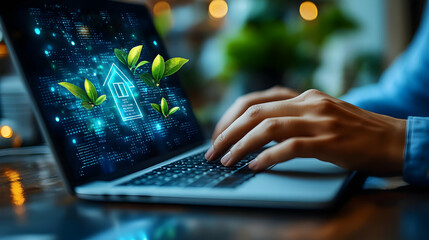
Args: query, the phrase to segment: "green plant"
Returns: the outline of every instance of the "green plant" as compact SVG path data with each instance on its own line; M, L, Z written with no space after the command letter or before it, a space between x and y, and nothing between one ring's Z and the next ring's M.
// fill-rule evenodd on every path
M129 68L129 70L135 74L136 70L140 67L150 62L146 61L142 61L137 64L138 60L140 56L143 45L140 45L133 48L132 48L128 54L122 50L118 49L114 49L114 52L119 61Z
M162 98L161 100L161 104L159 105L155 103L151 103L152 108L158 112L163 116L166 118L172 114L179 110L179 107L174 107L170 109L169 108L167 102L165 98Z
M169 76L177 72L183 65L189 61L190 60L182 58L176 57L178 58L172 58L164 62L164 58L160 55L158 54L153 61L152 66L152 75L148 73L144 73L140 74L140 77L143 82L149 86L154 87L158 87L162 78Z
M152 74L148 73L142 73L139 75L141 80L146 84L151 87L159 87L161 79L165 77L169 76L175 73L181 69L181 67L189 61L188 59L180 58L179 57L168 59L170 60L165 61L163 57L158 54L155 58L152 63ZM118 49L114 49L115 54L119 61L128 67L131 72L135 74L137 69L142 66L150 62L147 61L142 61L137 64L139 58L142 50L142 44L131 49L128 54L122 50ZM160 105L153 103L150 104L152 107L154 109L166 118L172 114L179 110L179 107L174 107L169 109L166 99L162 97ZM74 93L68 88L74 95L80 98L86 102L88 102L82 98L82 92L84 93L83 97L86 97L85 92L77 87L79 90L76 89L74 85L73 89ZM77 91L81 90L81 92Z
M58 84L64 87L71 93L78 98L82 100L81 105L83 107L86 109L90 110L99 105L103 103L106 99L106 95L102 95L98 97L97 96L97 92L93 84L89 80L85 79L84 85L85 91L79 87L73 84L66 82L61 82Z

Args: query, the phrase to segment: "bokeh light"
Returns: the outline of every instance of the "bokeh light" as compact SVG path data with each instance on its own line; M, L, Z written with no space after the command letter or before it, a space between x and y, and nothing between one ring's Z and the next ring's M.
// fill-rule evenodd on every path
M5 44L0 44L0 56L5 55L9 54L8 53L8 52L7 48Z
M225 17L228 11L228 7L227 3L223 0L213 0L209 5L209 13L211 17L219 19Z
M12 147L14 148L18 148L22 146L23 140L22 142L22 137L18 135L17 135L13 138L12 143Z
M4 138L11 138L13 135L13 131L11 127L6 125L4 127L3 125L0 129L0 135Z
M159 34L163 37L167 36L166 35L171 29L173 25L173 18L170 4L166 1L159 1L157 2L156 2L153 8L154 21L155 25L156 28Z
M153 10L154 15L157 16L163 13L167 13L170 12L171 8L169 3L165 1L159 1L154 5Z
M20 176L18 172L13 170L7 170L4 174L9 180L11 185L10 188L12 200L12 203L16 206L21 206L25 203L24 190L22 185L20 181L21 180Z
M318 11L317 7L314 3L309 1L304 1L306 2L301 3L299 10L301 16L304 20L308 21L312 21L316 19L318 15Z

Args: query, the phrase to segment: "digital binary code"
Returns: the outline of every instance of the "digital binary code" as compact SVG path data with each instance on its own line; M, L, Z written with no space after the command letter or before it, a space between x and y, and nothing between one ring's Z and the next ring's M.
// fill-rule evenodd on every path
M75 179L88 178L96 175L113 173L118 169L132 166L137 162L161 155L202 138L200 130L192 112L191 106L185 95L177 77L171 76L161 81L160 87L150 87L145 84L115 57L114 49L119 48L128 51L134 46L143 45L140 59L151 62L157 54L165 54L158 38L150 26L149 16L142 17L140 12L118 12L112 13L106 10L87 10L72 8L57 4L29 10L30 19L33 23L33 28L28 30L36 46L42 46L33 50L38 52L36 57L40 57L43 67L34 78L33 87L37 85L36 96L51 129L55 129L57 135L62 137ZM79 100L57 83L68 82L83 88L85 78L92 82L100 95L104 94L108 97L103 104L90 110L81 107ZM171 117L165 118L151 108L150 103L159 103L162 97L166 98L169 106L177 106L181 109ZM147 64L136 72L150 72L151 65Z

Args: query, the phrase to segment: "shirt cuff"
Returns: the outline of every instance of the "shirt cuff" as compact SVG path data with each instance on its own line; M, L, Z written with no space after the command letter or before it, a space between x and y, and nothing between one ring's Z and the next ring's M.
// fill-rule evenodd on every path
M407 132L406 147L404 155L404 165L403 172L404 180L410 184L421 185L429 186L429 118L421 117L409 117L407 123Z

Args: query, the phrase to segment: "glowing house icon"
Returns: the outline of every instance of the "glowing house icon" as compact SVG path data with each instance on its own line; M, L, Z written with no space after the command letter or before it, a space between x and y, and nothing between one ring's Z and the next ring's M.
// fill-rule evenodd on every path
M143 118L143 116L131 89L135 87L133 84L119 68L113 63L103 84L103 87L108 86L111 93L113 97L118 110L121 116L123 121L133 120L134 119Z

